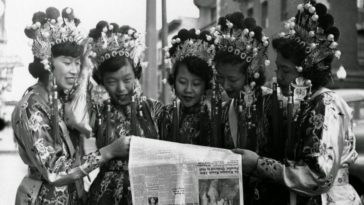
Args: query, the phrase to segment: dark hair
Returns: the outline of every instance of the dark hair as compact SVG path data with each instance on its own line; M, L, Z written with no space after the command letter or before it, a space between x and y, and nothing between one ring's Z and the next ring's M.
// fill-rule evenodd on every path
M142 71L142 69L141 65L134 66L134 65L131 59L124 56L122 56L116 55L116 56L109 59L100 64L97 70L96 72L95 70L93 77L97 83L102 84L102 77L105 73L118 71L120 68L128 64L129 64L132 66L134 74L137 79L140 79Z
M83 51L83 46L79 45L75 42L64 42L62 43L56 44L51 47L51 53L54 58L61 56L68 56L76 58L81 56ZM47 23L48 20L56 20L61 16L60 12L57 8L53 7L48 7L45 12L40 11L33 14L32 20L33 24L39 22L42 26ZM39 78L39 80L44 81L48 80L49 72L45 68L43 63L41 63L42 60L34 56L33 62L29 64L28 69L31 75L35 78ZM62 19L67 19L68 21L73 20L76 26L80 23L79 19L75 18L74 11L72 8L67 7L62 10ZM36 33L37 31L31 28L26 28L24 31L27 37L31 39L35 40L37 35Z
M293 62L296 66L300 66L303 62L307 55L305 51L306 48L301 46L298 42L293 39L285 38L277 38L272 40L272 44L273 48L285 58ZM303 78L311 80L313 89L316 89L322 86L326 86L331 80L331 63L333 59L333 55L327 57L320 62L321 63L328 67L328 69L322 70L316 69L318 64L315 64L312 68L304 69L300 74Z
M212 68L203 60L199 58L192 56L184 58L182 61L177 61L173 66L173 72L169 75L168 82L172 87L175 86L175 83L177 75L179 71L179 67L182 65L186 66L189 72L199 77L204 81L206 89L210 89L212 85L211 84L211 80L213 75Z
M186 66L189 72L201 78L205 83L206 89L210 89L212 85L211 86L211 82L213 75L212 67L206 61L199 58L195 56L189 56L175 62L173 66L172 72L169 76L168 81L172 88L175 84L176 77L179 71L179 67L182 65ZM203 31L197 34L195 29L186 30L188 29L182 29L171 39L180 39L179 43L175 42L169 50L169 54L173 57L176 53L178 49L186 40L193 39L200 39L212 45L214 40L208 31ZM208 38L208 36L211 37L212 38Z
M100 84L102 84L102 76L106 73L110 72L114 72L118 70L122 67L128 64L132 66L134 74L137 79L140 79L142 72L142 67L140 63L136 64L135 66L133 60L127 57L123 56L116 55L115 57L112 57L104 61L99 65L97 70L95 71L94 72L93 77L96 82ZM113 33L128 34L129 30L133 30L134 33L136 33L136 30L128 25L124 25L120 27L119 26L118 24L114 23L110 23L110 24L106 21L102 20L97 23L95 28L91 29L88 36L92 38L96 41L102 36L102 31L103 33L106 27L106 35L110 35ZM112 30L111 28L110 26L112 26ZM133 37L131 38L135 38L137 37Z
M83 51L83 46L81 45L79 45L75 42L66 42L62 43L53 45L51 49L52 55L54 58L61 56L67 56L71 57L76 58L81 56Z
M41 59L34 57L34 61L33 62L29 64L28 69L30 74L35 78L39 78L40 81L45 82L47 79L49 75L49 72L44 68L44 64L42 62L41 64Z
M272 40L273 48L285 58L290 60L297 66L301 66L309 53L306 53L306 49L305 45L302 45L294 39L290 38L283 37L279 37ZM315 64L310 68L305 68L300 74L303 78L311 80L313 90L323 86L325 86L332 80L331 65L334 57L332 53L319 62ZM322 29L324 34L334 34L334 40L337 41L340 35L338 28L334 27L334 19L331 15L327 13L327 10L326 6L320 3L316 3L315 1L309 1L316 9L316 14L319 16L318 21L318 26ZM310 30L309 25L305 25L305 30ZM296 23L298 23L298 17L299 13L297 13L296 18ZM327 67L327 69L317 69L323 66Z
M81 56L83 51L83 46L79 45L75 42L63 42L65 43L56 44L51 47L51 49L52 57L55 58L61 56L67 56L75 58ZM35 78L39 78L39 80L44 82L48 79L49 73L45 68L43 63L41 63L41 59L34 57L34 58L33 62L29 64L28 69L31 75Z
M255 80L254 76L249 76L247 71L250 64L245 59L241 59L239 55L235 55L233 52L229 52L227 49L223 49L217 48L215 58L214 56L214 61L217 66L224 64L231 64L233 65L242 64L240 71L246 76L248 80L253 78L257 85L258 86L265 84L265 71L264 62L261 62L257 65L260 66L257 70L259 73L259 78ZM247 29L254 32L255 34L253 38L262 44L263 31L261 27L256 25L256 20L253 18L245 18L241 12L234 12L218 19L218 24L221 28L221 32L228 32L227 20L233 24L232 31L237 30L242 30Z

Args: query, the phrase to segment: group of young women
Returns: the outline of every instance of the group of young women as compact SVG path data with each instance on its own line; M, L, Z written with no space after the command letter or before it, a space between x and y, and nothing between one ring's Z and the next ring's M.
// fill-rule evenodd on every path
M350 108L341 98L325 87L331 77L331 61L340 54L336 47L340 32L334 25L334 20L324 5L311 0L298 5L298 14L286 23L287 32L272 40L276 53L277 79L283 95L289 96L288 106L300 102L294 113L278 113L284 116L285 129L278 138L274 137L276 113L274 93L265 87L265 69L268 64L267 53L270 42L253 18L245 18L243 14L238 12L219 18L217 26L208 31L182 29L172 38L169 52L173 65L168 81L176 95L170 104L164 105L157 101L143 96L139 82L141 76L144 46L137 31L131 27L100 21L89 33L88 38L84 38L78 28L79 21L75 16L72 8L65 8L61 12L52 6L44 12L34 13L33 24L25 29L25 34L33 40L34 61L29 64L29 72L40 81L27 90L13 113L12 124L19 147L19 154L30 169L17 190L16 204L132 204L128 168L128 155L130 139L135 136L229 149L242 155L244 176L244 204L361 204L359 196L348 181L348 167L356 160L355 139L352 131ZM88 154L82 153L83 137L94 136L98 150ZM88 193L84 192L82 178L97 168L101 168ZM108 97L100 96L100 92L94 92L101 87L105 88ZM224 92L230 99L224 103ZM284 142L275 146L278 139Z

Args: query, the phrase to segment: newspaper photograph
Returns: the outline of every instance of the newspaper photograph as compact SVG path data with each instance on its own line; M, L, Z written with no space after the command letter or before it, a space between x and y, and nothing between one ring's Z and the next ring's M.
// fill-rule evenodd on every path
M131 141L129 161L129 170L133 203L136 205L198 205L243 205L243 192L241 156L230 151L230 150L201 146L187 144L183 144L145 138L133 137Z

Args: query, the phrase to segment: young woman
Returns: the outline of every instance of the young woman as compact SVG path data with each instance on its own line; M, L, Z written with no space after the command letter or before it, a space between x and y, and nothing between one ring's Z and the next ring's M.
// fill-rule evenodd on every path
M25 29L26 35L33 40L33 47L34 61L29 66L29 70L32 76L40 80L34 85L29 87L15 109L12 116L12 124L15 137L19 145L19 153L24 163L29 166L28 173L19 186L16 198L16 204L60 204L64 205L81 204L80 198L84 197L83 193L82 178L101 164L114 157L126 156L128 151L128 142L124 138L110 145L85 156L81 155L79 143L81 133L67 128L64 118L64 104L73 99L71 94L79 79L80 71L93 69L89 58L90 51L82 45L82 36L77 27L79 20L74 17L73 9L65 8L62 12L62 18L59 18L60 13L55 7L50 7L45 12L38 12L33 15L33 25Z
M211 106L208 106L209 102L206 98L207 92L211 87L213 73L211 65L212 59L214 55L214 49L212 36L207 31L201 32L194 29L188 30L182 29L172 39L172 47L168 50L173 62L173 67L172 72L169 78L169 82L175 92L176 98L172 104L166 105L158 118L158 125L161 139L175 142L202 145L211 145L212 141L210 113Z
M268 90L262 87L265 82L265 67L269 62L266 55L267 49L269 45L268 38L263 35L262 28L256 25L255 19L251 18L245 18L242 13L237 12L221 17L218 21L218 25L214 32L217 40L216 53L214 60L217 72L217 79L228 95L231 99L223 106L222 116L224 135L222 143L222 147L229 149L238 148L242 148L254 151L266 157L273 157L275 153L281 152L279 148L272 146L273 139L269 136L271 128L270 124L272 103ZM253 177L244 177L244 200L245 204L285 204L285 199L281 195L286 191L276 185L268 183Z
M355 149L355 137L352 130L351 119L351 110L344 100L326 87L331 78L331 65L334 55L339 56L340 52L336 49L340 31L334 25L334 18L327 12L327 8L322 4L306 0L304 4L298 5L298 14L287 22L286 27L289 31L288 33L281 33L279 38L273 40L273 46L277 52L276 62L277 66L277 77L283 94L292 96L300 102L300 106L292 121L292 133L286 144L286 163L281 163L275 160L259 156L254 152L247 150L236 150L243 155L243 164L246 174L254 175L264 180L269 180L287 187L291 190L290 198L291 204L328 204L357 205L361 204L359 196L349 183L348 178L349 174L348 170L350 165L354 162L357 156Z
M141 95L140 85L138 81L142 71L141 62L144 48L138 34L135 29L125 26L119 28L117 24L109 24L105 21L100 21L95 28L91 30L89 36L93 38L92 48L96 53L96 59L98 66L94 75L97 81L104 86L111 99L105 102L102 106L96 106L98 113L97 123L94 130L96 135L96 144L98 148L104 147L126 135L136 135L142 137L159 139L155 120L161 109L161 104L158 102ZM101 166L100 171L90 188L89 203L93 205L131 204L132 203L128 170L128 162L127 158L120 158L111 161Z

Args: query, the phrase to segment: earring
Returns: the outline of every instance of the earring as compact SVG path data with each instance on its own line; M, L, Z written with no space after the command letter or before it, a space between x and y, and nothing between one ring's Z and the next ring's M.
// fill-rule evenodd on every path
M293 88L293 95L296 100L300 101L304 101L308 93L307 94L307 89L311 87L310 85L307 85L306 81L303 77L299 77L295 79L295 83L291 83L291 84Z

